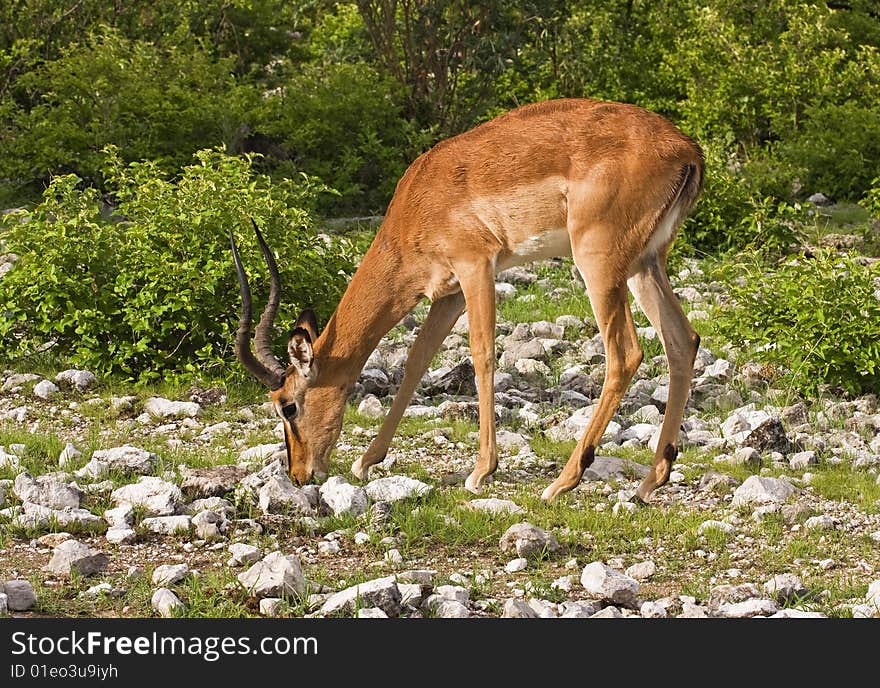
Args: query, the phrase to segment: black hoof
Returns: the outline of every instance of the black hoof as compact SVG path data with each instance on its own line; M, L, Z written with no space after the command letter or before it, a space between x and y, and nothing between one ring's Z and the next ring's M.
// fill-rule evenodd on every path
M633 503L641 507L646 507L649 505L645 501L636 494L634 494L629 500L629 502Z

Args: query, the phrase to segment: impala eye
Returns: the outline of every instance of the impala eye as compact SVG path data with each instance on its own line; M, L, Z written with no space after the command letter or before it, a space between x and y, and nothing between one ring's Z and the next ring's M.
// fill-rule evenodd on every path
M298 412L298 408L296 403L291 403L282 407L282 413L287 420L289 421L293 420L296 416Z

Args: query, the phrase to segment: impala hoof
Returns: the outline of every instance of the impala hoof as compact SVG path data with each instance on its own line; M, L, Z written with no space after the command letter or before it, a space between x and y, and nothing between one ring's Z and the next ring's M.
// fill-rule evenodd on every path
M628 500L631 503L633 503L640 507L647 507L649 504L636 493Z
M354 476L360 480L364 481L368 480L369 468L363 468L361 463L361 459L359 458L352 463L351 468L351 472Z
M472 472L467 478L464 485L467 490L474 494L481 494L483 490L482 489L483 478L476 475L476 472Z
M555 482L545 488L542 493L541 497L542 501L548 503L552 501L560 494L561 490L557 489Z

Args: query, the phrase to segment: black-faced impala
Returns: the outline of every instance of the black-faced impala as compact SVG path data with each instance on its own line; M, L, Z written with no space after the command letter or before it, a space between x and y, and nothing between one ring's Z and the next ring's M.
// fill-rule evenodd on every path
M494 280L496 272L537 259L571 255L583 279L605 345L607 370L597 408L560 476L542 492L546 501L574 488L594 459L595 449L643 357L628 302L628 289L660 336L669 365L669 395L652 467L634 496L642 501L667 481L677 453L676 444L690 387L699 339L682 310L666 276L666 256L676 232L700 193L704 166L701 148L661 116L631 105L582 99L563 99L524 106L442 142L415 160L400 180L378 233L321 334L311 310L301 313L288 343L289 366L282 365L270 350L270 331L281 295L274 255L256 232L271 275L270 295L250 348L251 295L233 239L233 250L243 298L235 349L241 364L266 386L284 428L290 476L301 484L328 470L330 454L341 431L345 402L370 354L383 336L427 296L431 308L409 353L402 382L378 434L350 471L364 480L370 467L383 459L401 418L434 354L465 308L478 390L480 430L479 458L465 485L477 492L497 467L493 380L496 313Z

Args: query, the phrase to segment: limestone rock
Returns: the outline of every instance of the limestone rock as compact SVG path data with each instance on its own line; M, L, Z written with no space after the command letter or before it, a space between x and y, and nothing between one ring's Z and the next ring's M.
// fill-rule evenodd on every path
M321 485L320 492L321 499L334 515L339 516L347 514L358 516L366 512L368 504L368 497L366 492L363 488L349 484L342 476L332 476Z
M71 539L63 542L56 547L50 560L44 569L58 576L68 576L75 572L84 576L92 575L101 571L106 567L109 561L105 554L77 540Z
M151 607L166 619L174 616L185 608L183 602L179 599L175 593L168 589L163 587L156 590L153 594L151 600Z
M111 495L111 500L118 505L128 504L132 506L140 506L149 514L155 516L165 516L174 514L180 508L183 498L180 489L175 485L157 477L145 476L139 478L138 482L121 487L113 491Z
M381 501L390 503L409 498L425 496L433 490L432 486L412 478L401 475L395 475L374 480L368 483L365 488L368 497L375 502Z
M499 543L502 551L515 550L520 557L527 557L538 554L545 550L552 552L559 549L559 545L555 537L550 533L527 522L511 525L502 536Z
M238 575L238 579L247 590L249 594L256 598L273 597L286 597L305 594L306 584L299 558L293 554L285 556L279 551L274 551L267 555L260 561L255 563L246 571Z
M394 577L389 576L364 582L347 588L331 595L324 603L321 608L321 614L326 615L344 613L353 614L356 607L380 607L389 617L397 616L401 609L401 594Z
M26 470L16 476L13 491L23 502L28 502L53 509L76 509L80 507L80 503L83 493L79 488L65 483L49 475L40 476L35 479Z
M797 493L797 489L789 483L781 479L751 475L734 491L732 506L736 507L747 504L783 503Z
M581 584L589 594L610 603L619 604L635 608L637 601L636 597L640 586L638 581L626 575L615 570L599 561L588 564L583 570L581 576Z

